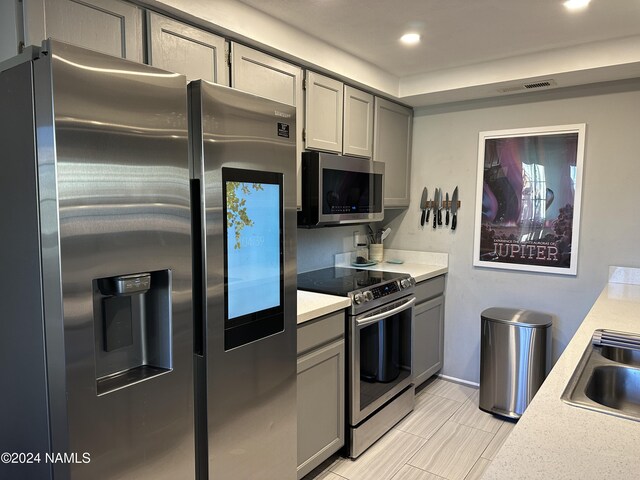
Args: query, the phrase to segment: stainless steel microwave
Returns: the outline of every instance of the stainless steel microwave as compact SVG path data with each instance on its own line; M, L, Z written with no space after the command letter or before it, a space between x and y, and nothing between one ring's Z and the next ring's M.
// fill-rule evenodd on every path
M337 225L375 222L384 220L384 163L361 158L318 152L303 152L302 157L302 209L298 214L298 226L310 228Z

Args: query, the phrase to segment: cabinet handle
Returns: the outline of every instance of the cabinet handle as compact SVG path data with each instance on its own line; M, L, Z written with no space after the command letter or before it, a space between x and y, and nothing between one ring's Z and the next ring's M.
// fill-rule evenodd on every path
M358 327L363 327L376 322L382 319L389 317L409 308L415 303L416 300L414 296L413 298L402 305L391 310L380 313L375 315L371 317L367 317L357 321L356 323Z

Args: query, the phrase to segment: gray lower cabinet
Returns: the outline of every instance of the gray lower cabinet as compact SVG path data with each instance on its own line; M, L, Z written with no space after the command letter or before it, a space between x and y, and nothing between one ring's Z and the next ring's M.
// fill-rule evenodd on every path
M227 60L228 44L224 38L153 12L147 11L147 40L148 60L149 64L168 71L184 74L188 80L202 79L207 81L229 86L229 76Z
M17 3L22 9L21 16L23 20L23 42L27 45L40 45L43 40L49 37L111 55L139 62L143 62L143 41L142 10L134 4L118 0L23 0ZM15 17L8 19L4 18L0 22L15 21Z
M413 357L414 383L417 387L441 369L443 362L444 334L444 275L416 284L416 305L414 309L414 330L412 350Z
M373 161L385 162L385 180L384 207L409 207L410 200L411 150L413 113L411 109L376 96L374 106L374 140Z
M298 328L297 395L298 432L297 453L298 463L297 478L300 479L341 448L344 444L345 422L344 418L345 372L344 312L303 323Z

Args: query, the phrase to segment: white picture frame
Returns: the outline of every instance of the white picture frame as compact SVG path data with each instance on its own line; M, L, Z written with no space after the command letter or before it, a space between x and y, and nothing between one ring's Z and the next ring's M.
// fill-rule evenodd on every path
M479 136L473 266L482 267L570 275L577 274L582 183L586 124L574 124L479 132Z

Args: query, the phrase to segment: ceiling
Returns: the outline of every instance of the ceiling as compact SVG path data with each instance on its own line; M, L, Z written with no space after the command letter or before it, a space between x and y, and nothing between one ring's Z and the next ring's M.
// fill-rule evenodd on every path
M556 88L640 77L640 0L592 0L587 9L568 11L559 0L236 0L241 4L335 48L397 80L397 91L394 96L414 106L444 103L520 93L526 83L551 80L551 88ZM408 47L399 42L400 36L410 30L423 36L420 44Z
M355 56L365 60L398 77L403 77L511 57L569 47L587 43L640 35L640 0L593 0L587 9L571 12L564 8L561 0L283 0L240 0L241 2L293 26ZM408 30L422 34L422 43L408 48L398 41L399 37Z

